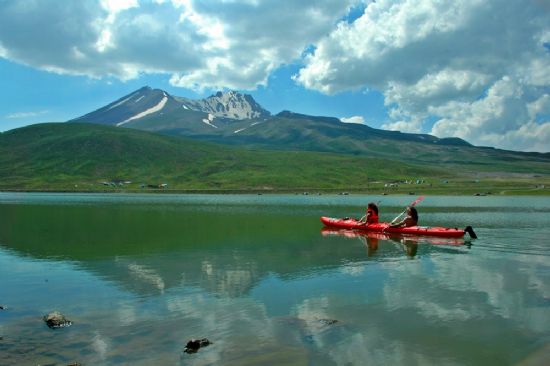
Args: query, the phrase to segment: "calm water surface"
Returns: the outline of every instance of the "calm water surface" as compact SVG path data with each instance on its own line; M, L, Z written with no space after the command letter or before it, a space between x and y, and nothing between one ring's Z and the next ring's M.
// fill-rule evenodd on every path
M0 312L0 365L65 365L73 361L86 365L498 365L544 364L550 353L550 197L428 197L418 205L421 224L455 227L474 226L479 240L442 240L364 237L347 233L322 232L319 216L361 216L368 201L380 201L381 219L392 220L414 196L179 195L79 194L30 194L0 193L0 304L8 307ZM43 315L57 309L75 323L69 328L50 330L41 319ZM193 355L182 352L188 339L205 337L214 343Z

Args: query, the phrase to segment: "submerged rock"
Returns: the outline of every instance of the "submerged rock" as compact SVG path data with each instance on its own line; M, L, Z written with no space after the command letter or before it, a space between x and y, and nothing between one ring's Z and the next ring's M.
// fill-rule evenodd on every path
M338 320L332 319L318 319L318 322L323 325L332 325L338 322Z
M7 306L3 305L0 305L0 310L7 310Z
M213 344L206 338L202 338L204 339L197 339L199 340L192 339L188 341L184 350L185 353L197 353L200 348L205 347L211 344Z
M57 311L54 311L43 317L43 319L49 327L53 329L67 327L73 324L71 321L66 319L64 315L63 315Z

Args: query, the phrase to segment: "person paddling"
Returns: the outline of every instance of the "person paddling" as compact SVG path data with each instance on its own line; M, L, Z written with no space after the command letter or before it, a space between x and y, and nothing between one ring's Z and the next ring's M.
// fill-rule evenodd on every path
M416 209L416 208L408 206L407 211L407 215L404 219L399 222L390 224L389 227L393 228L400 227L405 227L416 226L418 222L418 213Z
M363 218L361 218L360 222L363 223L368 224L366 225L377 223L379 222L378 209L377 205L375 203L371 202L369 204L368 202L366 214Z

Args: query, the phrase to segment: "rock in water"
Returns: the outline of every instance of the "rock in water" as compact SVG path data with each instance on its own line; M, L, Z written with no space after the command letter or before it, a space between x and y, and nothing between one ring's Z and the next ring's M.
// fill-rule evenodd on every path
M318 319L319 323L323 324L324 325L333 325L338 322L338 320L332 319Z
M63 315L57 311L54 311L43 317L44 320L48 326L49 327L53 329L67 327L73 324L71 321L66 319L64 315Z
M184 350L185 353L197 353L200 348L205 347L211 344L211 342L206 338L202 338L204 339L197 339L199 340L192 339L188 341L186 346Z

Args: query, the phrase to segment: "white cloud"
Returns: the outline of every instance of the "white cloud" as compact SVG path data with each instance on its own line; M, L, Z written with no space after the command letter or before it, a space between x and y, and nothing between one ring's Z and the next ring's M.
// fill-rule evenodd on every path
M534 118L542 111L548 109L548 97L544 95L533 103L528 103L523 99L525 91L524 86L507 76L492 85L484 98L471 102L450 102L439 107L435 107L430 110L434 115L444 116L433 125L432 133L438 136L457 136L481 145L494 146L515 150L540 151L548 151L548 144L550 140L550 121L540 124L534 123Z
M130 8L137 7L139 6L137 0L100 0L100 3L102 7L110 13L115 14L119 12Z
M535 119L539 115L550 115L550 94L544 94L538 99L533 102L528 104L527 106L530 118Z
M10 119L15 119L32 118L44 115L45 114L49 113L49 111L47 110L41 110L43 111L29 112L17 112L6 115L5 118Z
M473 143L514 149L547 151L550 142L544 132L548 128L534 117L543 106L550 82L550 52L548 48L550 37L550 9L541 1L507 1L501 0L483 1L379 0L368 5L363 15L350 24L343 22L315 46L315 51L305 59L305 65L294 77L297 82L308 88L331 94L349 90L359 90L366 87L375 88L383 92L391 120L382 127L411 132L428 132L441 136L455 136L462 137ZM430 121L438 121L430 131ZM534 128L539 134L530 133Z
M8 53L6 49L3 46L1 42L0 43L0 57L5 58L9 57L8 56Z
M364 117L360 116L354 116L350 117L344 117L340 118L340 121L346 123L353 123L364 124L365 122Z
M394 130L412 133L420 133L422 130L422 119L417 117L413 118L409 116L404 112L402 108L396 106L390 109L388 113L391 119L391 122L387 122L381 126L383 129Z
M252 89L267 82L270 73L279 67L299 59L304 49L317 41L331 30L340 18L346 15L351 4L360 0L323 0L316 3L273 0L257 1L245 0L223 1L207 0L199 2L188 0L157 1L133 0L118 1L108 0L63 2L22 0L0 3L0 55L10 60L57 73L89 76L94 78L112 76L125 80L137 77L143 73L171 73L171 84L195 89L214 88Z
M385 95L385 104L390 105L395 104L410 111L413 111L420 114L426 114L425 105L439 104L448 100L467 99L475 98L480 95L490 78L488 75L466 70L452 70L447 68L433 73L428 73L424 75L414 84L409 84L396 80L389 81Z
M422 120L418 119L401 119L403 120L398 120L390 122L384 123L382 126L383 129L398 131L409 133L422 133Z

